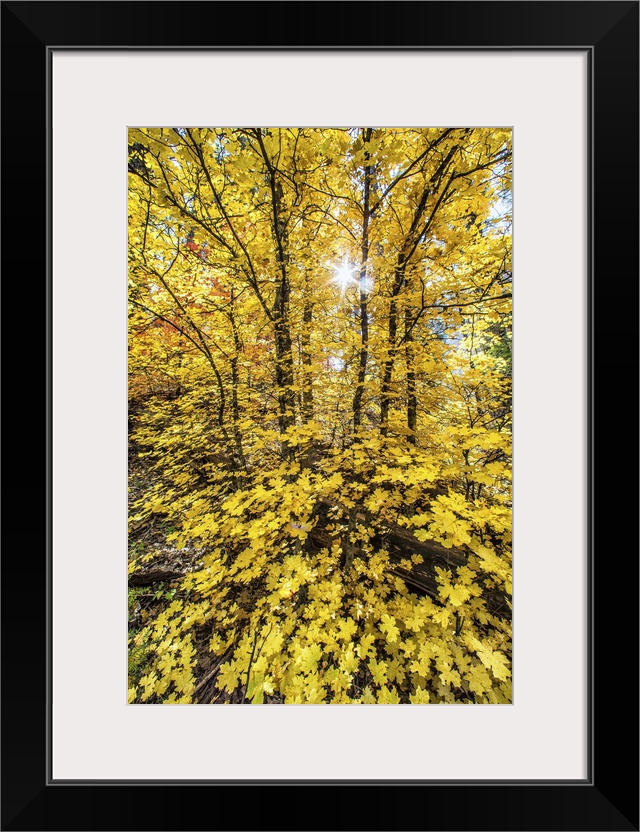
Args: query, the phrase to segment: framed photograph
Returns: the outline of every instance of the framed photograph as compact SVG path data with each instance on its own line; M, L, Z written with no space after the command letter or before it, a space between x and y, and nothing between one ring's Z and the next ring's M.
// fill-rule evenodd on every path
M41 303L28 328L43 333L46 362L46 529L28 561L4 554L5 647L3 829L638 829L637 696L629 666L637 654L637 558L614 532L629 525L617 461L627 450L614 357L634 355L618 307L637 308L638 3L208 3L4 2L5 241L43 240L25 251ZM249 453L263 466L278 455L285 476L257 479L250 496L264 511L239 507L248 541L279 520L276 496L287 507L285 573L264 573L270 596L257 597L241 579L208 615L211 664L192 678L188 659L198 642L180 643L179 661L138 657L152 621L186 599L166 577L126 596L127 553L135 574L186 566L169 557L154 564L127 530L127 361L142 399L158 380L159 356L165 364L163 403L136 440L161 465L169 458L170 432L180 443L196 436L198 373L219 366L210 350L215 335L229 415L207 436L200 474L205 491L221 470L242 479ZM480 541L434 473L429 505L403 480L402 495L416 510L391 516L390 466L344 473L355 448L407 455L403 469L430 475L411 437L429 424L428 411L453 413L456 403L443 392L480 378L493 397L513 366L513 481L513 640L499 603L511 599L510 575L502 575L494 525ZM430 664L418 656L425 625L396 601L376 611L376 636L355 607L370 600L371 566L351 544L358 523L382 528L385 553L413 533L415 562L395 562L395 592L450 623ZM421 559L420 540L442 567L465 545L484 569L482 624L460 614L476 586L458 566L426 572L418 593L402 595ZM480 506L481 487L499 496L499 430L480 458L442 461ZM322 551L362 569L349 618L329 609L330 582L319 592ZM229 523L184 503L197 537L212 547L194 567L191 590L213 569L213 545L241 532L225 495ZM441 364L452 383L423 382L412 371L426 331L444 357L474 338L466 364ZM290 284L297 354L295 385L284 379L287 352L277 300ZM136 523L158 515L171 553L186 549L156 495L143 498ZM370 517L348 511L359 479L378 478L379 504L362 501ZM479 256L498 275L462 298L459 274L474 275ZM253 264L272 243L285 279L252 276ZM304 307L304 274L322 272L322 311ZM345 397L360 390L343 416L312 431L306 407L344 412ZM238 369L230 351L237 323L256 354ZM325 514L306 508L302 477L321 493ZM286 219L273 164L296 195ZM18 471L12 492L33 493L33 472ZM328 622L317 632L293 624L294 615L311 622L313 610ZM307 544L313 537L320 562L310 578ZM163 197L145 201L145 187L163 180ZM14 245L5 246L5 276L15 273ZM332 626L337 659L322 664ZM229 619L245 603L250 628ZM250 704L255 708L195 708L195 704ZM402 347L402 369L385 370ZM392 704L392 708L347 708L346 704ZM507 336L513 295L513 353ZM261 307L275 328L260 329ZM596 426L609 442L595 448ZM467 167L448 167L457 152ZM308 231L296 238L297 215ZM438 229L426 248L424 229ZM221 169L209 178L209 156ZM374 207L364 194L385 195ZM206 280L210 306L199 299ZM315 365L323 372L305 387Z

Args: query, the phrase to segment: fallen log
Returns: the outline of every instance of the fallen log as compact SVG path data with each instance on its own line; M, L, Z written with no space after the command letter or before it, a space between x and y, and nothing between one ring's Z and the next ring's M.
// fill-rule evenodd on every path
M371 541L375 549L384 549L388 553L393 565L390 572L400 578L414 590L428 595L440 603L438 584L435 567L455 572L456 568L467 563L468 556L464 551L454 548L449 549L433 541L418 541L411 532L395 523L388 522L377 522L377 531ZM337 542L344 546L344 531L331 532L325 527L337 521L328 515L331 509L339 508L346 518L350 510L338 503L322 498L316 504L313 514L316 521L305 542L305 548L310 551L326 548L330 549ZM176 580L185 576L185 572L157 567L132 573L128 578L129 586L147 586L156 582ZM499 591L483 588L483 597L490 613L510 620L511 614L506 596ZM363 508L355 511L355 523L370 525L371 519ZM419 564L412 563L409 569L399 565L401 561L409 559L413 553L423 556L423 562Z
M138 587L145 586L162 581L169 581L184 577L185 573L178 571L157 568L135 572L128 576L128 585Z
M447 569L454 573L456 568L466 564L468 556L464 551L454 548L449 549L433 541L418 541L410 531L392 522L379 522L377 526L378 530L371 541L375 549L386 549L393 564L390 572L399 577L412 588L428 595L436 600L440 600L435 568ZM340 508L346 517L349 509L321 497L313 511L317 521L308 536L306 546L316 548L330 548L334 544L341 541L340 533L332 534L325 527L336 521L327 514L331 509ZM503 593L484 588L483 595L489 612L510 619L512 615ZM419 554L424 558L421 564L412 564L410 570L399 566L400 561L409 559L412 554ZM357 523L369 525L372 521L364 510L358 510L356 514Z

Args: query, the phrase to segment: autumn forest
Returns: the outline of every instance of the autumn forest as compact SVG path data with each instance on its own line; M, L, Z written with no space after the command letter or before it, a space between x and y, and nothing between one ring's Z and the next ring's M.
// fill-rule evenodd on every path
M502 704L512 702L511 677L511 310L511 130L499 127L209 128L130 128L128 139L129 489L128 702L138 704Z

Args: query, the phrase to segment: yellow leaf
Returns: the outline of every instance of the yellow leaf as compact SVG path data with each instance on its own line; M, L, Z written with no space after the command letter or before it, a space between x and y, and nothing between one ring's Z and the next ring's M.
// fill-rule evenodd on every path
M361 703L366 704L374 704L376 701L375 697L372 692L369 686L367 686L364 691L363 695L360 700Z
M381 631L387 635L387 640L391 643L395 642L398 638L400 631L395 625L395 618L385 613L381 618L381 622L380 627Z
M379 662L374 659L369 659L368 665L374 680L378 685L382 685L388 681L387 676L387 666L385 662L381 661Z
M418 686L413 694L409 695L410 702L414 704L427 704L430 700L430 696L428 691L424 690L419 686Z
M234 691L238 685L239 680L239 676L231 662L227 662L221 666L220 670L217 677L216 684L219 690L224 690L230 693Z
M356 647L356 654L362 659L375 656L375 647L373 646L375 641L375 636L371 634L368 634L361 637L360 642Z
M400 704L400 698L397 692L394 688L388 687L384 687L379 691L377 700L379 704Z

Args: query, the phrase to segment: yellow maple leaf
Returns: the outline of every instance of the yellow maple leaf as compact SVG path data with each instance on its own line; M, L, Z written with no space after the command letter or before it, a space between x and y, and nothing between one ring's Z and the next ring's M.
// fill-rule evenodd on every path
M468 587L458 584L458 585L451 587L448 595L449 599L453 606L459 606L471 597L471 593Z
M432 612L432 619L443 628L447 627L450 619L450 615L451 615L447 609L442 609Z
M322 655L322 647L317 644L304 647L299 654L296 660L297 664L304 673L316 673L318 662Z
M182 669L173 673L172 677L177 690L185 694L188 694L192 692L195 686L190 668L183 668Z
M395 688L389 687L384 687L379 691L377 700L378 704L400 704L400 698Z
M494 651L491 657L491 669L495 677L501 681L506 681L511 676L511 672L506 665L507 659L500 651Z
M481 664L477 664L469 671L465 675L469 688L475 694L480 695L491 689L492 684L491 680L485 669Z
M374 680L378 685L382 685L388 681L387 676L387 666L385 662L381 661L379 662L374 659L369 659L368 665Z
M425 525L430 520L430 516L427 512L422 514L417 514L410 518L410 522L413 526L417 527L421 527ZM422 540L426 539L426 531L424 537L417 538ZM418 537L417 533L415 536Z
M374 704L376 701L375 697L371 691L370 687L367 686L364 691L363 695L359 701L364 704Z
M424 624L424 618L419 615L412 615L405 618L405 626L409 629L416 633L420 631Z
M353 649L349 648L341 657L339 663L341 669L345 672L349 674L355 673L360 665L360 660L354 655Z
M140 684L144 687L144 691L141 695L141 699L145 700L149 698L153 693L158 680L156 673L155 672L145 676L140 679Z
M387 635L387 640L391 643L395 642L398 638L400 632L399 628L395 626L395 618L385 613L381 618L381 622L380 627L381 631Z
M216 685L220 690L224 690L230 693L234 691L238 685L239 680L239 676L234 666L234 663L228 662L221 666L216 681Z
M349 642L357 630L357 624L351 619L342 619L338 621L339 635L338 633L338 639Z
M452 685L456 687L460 686L460 675L457 670L450 669L446 669L439 675L443 685Z
M418 686L413 694L410 694L409 697L410 702L414 704L426 704L430 702L430 696L428 691L424 690L419 686Z
M356 652L360 659L364 659L375 656L375 650L374 646L375 638L373 634L362 635L359 643L356 647Z

